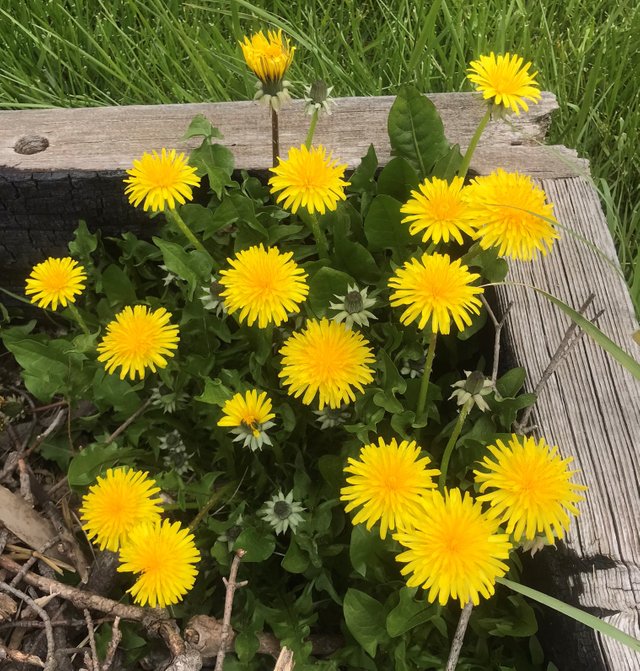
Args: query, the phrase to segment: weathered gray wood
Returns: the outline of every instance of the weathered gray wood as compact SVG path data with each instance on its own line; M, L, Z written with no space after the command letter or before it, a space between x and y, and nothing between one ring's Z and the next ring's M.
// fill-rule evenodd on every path
M590 486L584 502L580 504L581 513L565 543L556 550L546 550L535 561L546 560L558 596L596 614L635 637L640 638L640 429L640 383L586 336L580 340L549 381L537 400L535 416L539 434L558 446L563 455L576 455L575 464L581 473L575 479ZM626 286L618 270L616 252L596 193L589 182L581 177L559 180L543 180L542 184L565 231L550 255L536 262L512 264L508 280L534 285L551 293L577 309L592 291L597 296L587 316L604 309L597 326L638 360L640 349L631 338L638 326ZM498 299L503 306L514 300L509 317L505 346L527 371L529 390L534 388L571 321L559 309L531 289L510 285L498 288ZM565 622L553 620L555 632L552 638L562 669L602 669L621 671L640 670L640 655L608 638L596 638L584 627L574 632ZM601 253L596 253L570 231L594 243Z
M271 125L269 110L255 102L244 102L42 110L2 111L0 117L0 173L7 169L29 172L55 171L68 172L73 170L98 172L123 171L131 167L132 160L146 151L169 146L188 151L198 142L180 139L195 114L204 114L224 135L223 142L233 149L237 167L253 170L265 170L271 166ZM508 170L515 169L540 177L554 177L580 174L586 170L586 163L576 158L575 152L562 147L541 147L550 122L550 113L558 107L553 94L544 93L540 104L530 106L530 112L489 123L471 167L478 173L490 172L496 166L495 157L499 151L502 167ZM388 160L389 150L386 121L394 96L338 99L332 115L321 117L314 141L329 147L340 160L354 168L373 142L383 163ZM447 93L429 95L442 116L448 140L465 148L486 108L479 96L469 93ZM281 112L281 149L303 143L310 119L303 112L303 101L294 101ZM25 155L17 153L14 148L25 137L47 139L44 151Z

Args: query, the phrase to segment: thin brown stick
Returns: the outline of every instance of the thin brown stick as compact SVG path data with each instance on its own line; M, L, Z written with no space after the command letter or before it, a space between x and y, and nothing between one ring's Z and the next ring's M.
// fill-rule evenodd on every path
M43 412L51 409L68 406L68 402L65 400L55 402L42 406L32 407L32 412L35 413Z
M105 444L108 444L112 442L128 428L147 408L151 403L151 398L149 398L128 418L105 440Z
M42 433L37 436L29 448L23 451L24 456L28 456L38 448L62 423L67 413L67 408L61 408L47 427Z
M44 668L45 664L41 658L35 655L24 653L19 650L8 648L0 642L0 661L7 659L22 664L27 664Z
M45 663L43 668L47 671L52 671L56 668L55 651L55 646L53 632L51 625L51 621L47 612L40 606L27 594L4 582L0 582L0 590L7 592L25 601L42 620L45 626L45 630L47 645L47 654Z
M470 616L472 611L473 605L472 601L469 601L465 606L461 612L459 620L452 643L450 652L445 671L455 671L459 658L463 642Z
M112 626L112 637L107 649L105 659L101 667L100 671L108 671L113 663L118 646L122 638L122 635L119 628L120 618L116 616Z
M494 325L495 332L494 337L493 363L491 379L492 384L495 386L498 374L500 355L500 344L501 332L505 324L510 311L513 306L513 302L509 303L504 311L500 320L497 319L485 297L481 295L481 299Z
M23 577L28 572L38 559L43 559L42 555L56 543L60 535L56 535L44 544L39 551L32 551L31 555L23 565L18 573L14 577L9 584L13 587L19 584Z
M227 644L232 632L230 623L235 592L238 586L237 579L237 574L242 557L247 553L242 549L237 549L232 562L228 579L224 581L226 589L225 602L220 643L220 647L217 654L215 667L214 671L222 671L227 648Z
M96 646L94 626L90 611L85 608L83 612L87 628L88 635L91 653L91 669L94 671L100 671L100 664Z

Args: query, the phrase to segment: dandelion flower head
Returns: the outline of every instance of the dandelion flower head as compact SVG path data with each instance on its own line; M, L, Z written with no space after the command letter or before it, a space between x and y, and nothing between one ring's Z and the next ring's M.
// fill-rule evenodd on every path
M137 604L144 606L148 603L152 607L163 607L178 603L193 586L197 575L196 565L201 558L195 546L194 537L187 528L182 528L179 522L172 523L167 519L151 524L141 524L134 528L120 550L120 564L118 571L138 574L138 578L129 591Z
M507 446L500 440L487 447L492 456L486 456L480 464L483 470L474 470L476 483L480 485L481 496L477 500L488 502L491 506L487 514L493 518L499 518L499 523L507 523L506 531L514 536L514 540L533 540L537 534L544 534L549 543L553 545L555 537L562 539L570 524L571 516L579 513L575 504L585 498L579 494L588 488L570 481L577 471L568 470L573 457L561 458L556 447L550 447L543 438L537 443L534 438L520 437L513 433Z
M553 205L546 202L546 193L535 185L529 176L498 169L489 175L476 177L467 188L472 215L476 223L482 249L497 247L499 255L526 261L532 260L539 252L544 256L551 248L553 243L559 236L553 225L557 222L553 214Z
M218 426L231 427L233 432L237 435L236 441L240 440L244 441L243 445L249 447L253 450L260 449L264 443L270 445L271 443L266 431L275 424L271 421L276 416L272 411L272 402L265 392L259 393L254 389L243 394L238 393L224 403L222 410L224 415L218 422Z
M75 303L76 295L80 294L85 287L84 281L88 278L83 267L70 257L63 258L50 258L34 266L30 275L26 282L25 294L30 296L30 301L42 308L46 308L51 304L51 309L55 311L59 305L66 307L67 303Z
M161 500L157 494L161 491L153 479L148 478L148 473L124 468L109 468L104 477L99 476L96 483L90 487L89 491L83 498L80 514L82 525L88 537L103 550L117 551L134 527L142 523L153 523L159 520L162 511Z
M473 286L472 282L479 278L478 274L470 273L467 266L461 264L460 260L451 262L448 255L424 253L420 260L412 258L389 279L389 287L394 290L390 297L391 307L407 306L400 318L401 322L407 325L418 319L418 327L423 330L430 319L430 330L434 333L449 334L452 320L460 331L471 324L470 313L478 314L481 303L476 295L484 293L481 287Z
M270 170L274 175L269 181L273 195L279 192L276 202L284 201L283 207L295 214L302 205L311 215L316 211L323 215L326 210L335 211L338 201L347 199L344 190L350 183L343 180L346 164L339 165L322 146L308 148L303 145L299 148L291 147L285 160L280 159L278 165Z
M436 469L426 469L431 459L427 456L420 458L421 448L413 441L402 441L399 445L394 437L389 443L379 436L378 444L372 443L361 448L359 459L350 458L344 470L347 475L347 485L341 489L341 500L347 502L345 509L348 512L361 506L353 520L354 525L365 523L368 531L380 520L380 538L385 539L388 530L410 528L414 517L421 509L420 501L427 491L437 486L432 479L441 472Z
M511 110L518 116L522 107L524 111L528 110L527 100L537 104L541 97L539 88L535 79L537 72L530 73L531 63L524 64L524 59L514 54L495 55L492 51L489 56L480 56L479 59L470 63L468 79L476 85L476 89L482 93L485 100L492 100L495 104Z
M495 580L507 573L508 567L504 560L508 558L511 547L508 535L499 532L498 523L483 514L481 504L473 500L469 493L462 494L459 489L445 490L444 496L436 490L422 500L422 510L414 517L412 528L399 531L392 536L407 550L396 556L396 561L406 564L400 572L407 577L408 587L422 587L427 593L427 599L431 604L437 599L440 605L445 605L450 598L459 600L461 608L470 600L477 606L481 597L488 598L495 593Z
M282 36L282 30L275 31L269 30L266 37L262 31L247 37L240 44L246 64L259 80L264 84L281 81L292 62L296 47L291 47L289 39Z
M279 352L283 355L282 369L279 375L283 380L283 384L289 387L288 393L296 398L302 395L302 402L308 406L318 395L319 411L327 404L332 408L339 408L343 402L355 401L354 389L363 392L363 386L373 381L373 371L370 365L375 360L367 340L359 333L351 330L343 324L324 318L320 321L308 320L304 331L292 333Z
M182 204L193 199L192 187L200 186L200 178L196 174L196 168L188 165L184 153L178 154L175 149L168 151L164 147L159 155L155 150L151 153L145 152L141 158L133 160L133 168L127 171L129 177L124 180L126 185L125 191L131 204L137 207L143 200L143 210L164 211L166 207L171 210L175 209L176 203Z
M425 179L416 190L411 190L411 197L401 208L401 212L407 215L402 219L402 223L408 223L410 233L414 235L422 234L422 241L438 243L442 240L445 244L454 239L458 244L463 244L463 234L473 238L475 234L475 227L464 194L464 180L460 177L454 177L451 182L434 177Z
M308 293L307 274L292 258L293 252L281 253L274 247L265 248L261 244L239 252L234 259L228 259L231 269L221 270L219 283L224 289L220 294L229 313L240 311L238 318L240 323L246 321L249 327L257 321L259 328L264 328L272 323L278 326L287 319L289 313L296 313L300 311L300 305L306 298Z
M145 377L145 370L148 366L155 373L157 368L164 368L167 364L167 358L173 357L179 340L178 327L169 323L172 315L163 308L152 311L145 306L138 305L133 307L127 306L108 324L106 333L98 347L98 361L104 362L107 372L111 374L120 366L120 379L124 379L128 374L133 381L138 374L141 379Z

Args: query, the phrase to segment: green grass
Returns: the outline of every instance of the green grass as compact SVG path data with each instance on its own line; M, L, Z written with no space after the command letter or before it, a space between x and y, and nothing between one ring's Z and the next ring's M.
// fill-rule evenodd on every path
M640 4L635 0L545 0L535 3L520 0L433 0L427 3L414 0L187 0L32 0L12 3L11 11L0 8L0 106L7 108L210 101L245 98L253 93L253 81L242 63L237 42L245 33L270 25L284 28L299 47L291 77L301 93L301 84L321 76L334 86L334 96L393 94L401 83L413 81L425 91L470 90L463 75L468 62L483 52L511 50L534 62L542 87L555 92L562 107L555 117L549 140L574 147L589 158L636 307L640 307L640 159L638 151L640 118L640 50L636 47L640 28Z

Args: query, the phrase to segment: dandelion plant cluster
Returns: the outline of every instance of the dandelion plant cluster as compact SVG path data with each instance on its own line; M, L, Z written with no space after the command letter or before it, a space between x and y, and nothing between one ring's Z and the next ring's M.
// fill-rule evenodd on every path
M131 205L153 214L147 241L128 233L106 244L81 226L67 257L37 263L26 283L27 297L65 323L58 339L15 330L3 336L8 348L19 356L30 392L46 401L61 394L71 405L89 399L96 411L77 429L94 440L76 454L52 446L47 453L68 467L71 486L83 495L79 518L88 539L100 549L119 553L119 571L136 575L129 593L137 604L163 607L184 601L181 612L220 615L219 590L234 551L243 549L244 595L238 605L237 625L248 629L237 641L244 669L258 668L249 641L264 624L285 637L301 666L316 661L306 641L317 621L338 631L341 620L352 636L333 659L340 668L388 668L410 654L415 668L426 668L422 648L427 639L435 666L445 667L457 604L494 608L472 626L476 652L490 648L486 621L507 622L514 602L495 587L502 576L519 577L516 551L555 543L568 533L585 488L574 481L571 459L543 439L518 433L517 416L536 399L521 392L524 374L518 369L501 374L485 351L487 286L504 280L510 260L532 262L551 251L559 237L551 203L528 175L500 169L470 178L466 175L483 130L493 117L524 113L541 98L531 65L513 54L480 56L467 72L486 111L464 154L448 143L433 104L412 87L403 87L389 113L389 136L394 158L381 167L373 145L353 171L340 157L343 147L314 144L316 126L330 119L327 82L307 86L306 142L281 147L281 111L295 89L287 78L300 54L280 29L248 35L239 46L239 53L258 80L256 97L270 105L274 166L262 180L236 168L233 154L209 120L197 116L185 136L202 140L188 157L177 147L150 146L127 173L123 189ZM39 360L20 349L25 337L35 338L37 355L55 357L48 377L37 379ZM518 656L508 645L482 663L484 668L508 668ZM372 635L367 628L370 616L394 629L394 636ZM422 116L428 120L428 134L409 121Z

